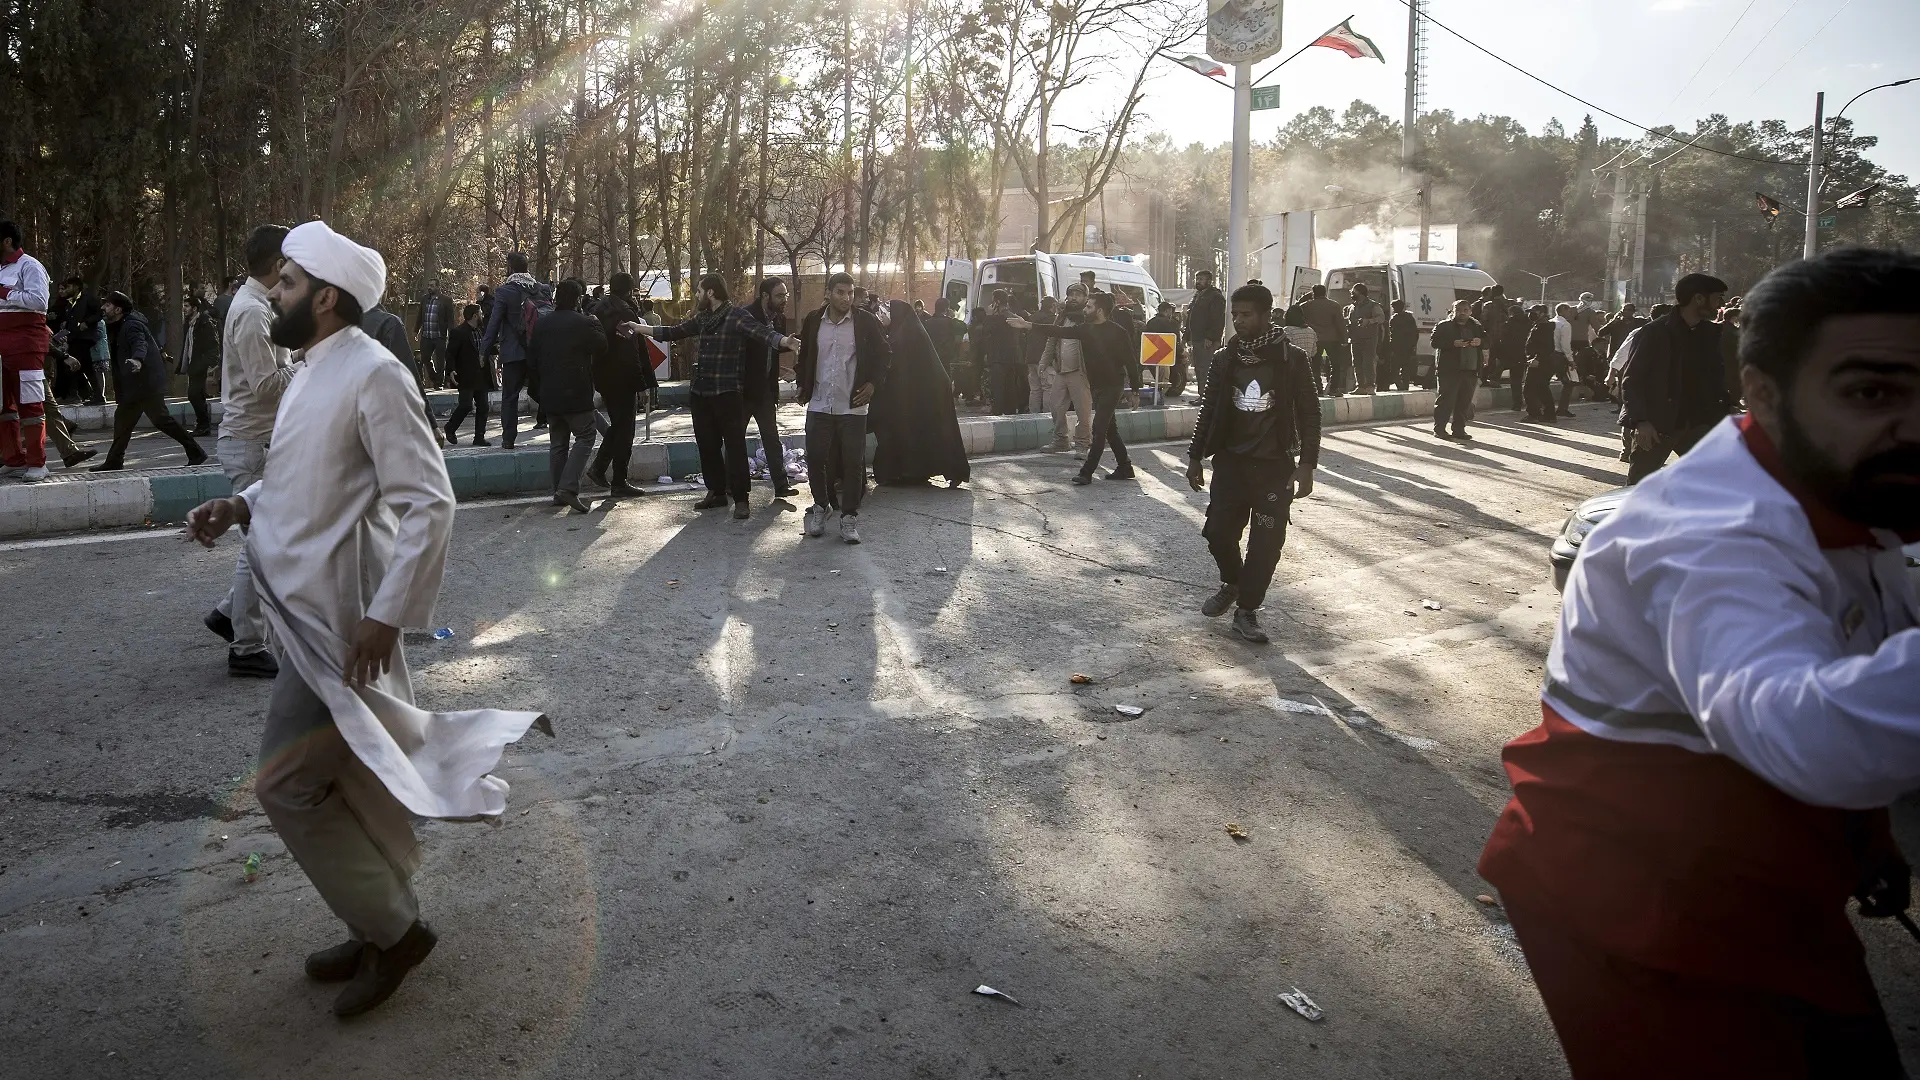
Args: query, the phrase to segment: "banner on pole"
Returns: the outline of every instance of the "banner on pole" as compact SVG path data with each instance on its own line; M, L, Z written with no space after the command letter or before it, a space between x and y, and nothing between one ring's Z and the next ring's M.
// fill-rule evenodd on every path
M1251 96L1250 111L1257 111L1278 109L1280 105L1280 88L1276 86L1256 86L1251 88Z
M1281 49L1282 0L1209 0L1208 35L1207 54L1214 59L1229 64L1258 62L1276 53Z
M1142 333L1141 340L1140 362L1143 366L1168 367L1175 365L1176 338L1174 334L1166 333Z

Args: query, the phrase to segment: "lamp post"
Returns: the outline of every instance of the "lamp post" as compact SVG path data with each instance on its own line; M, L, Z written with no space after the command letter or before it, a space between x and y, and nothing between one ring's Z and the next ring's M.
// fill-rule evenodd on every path
M1540 281L1541 291L1540 301L1544 305L1548 299L1547 293L1548 283L1553 280L1563 276L1568 276L1573 272L1563 272L1550 275L1541 275L1528 271L1520 270L1519 273L1534 277Z
M1816 255L1818 247L1819 192L1823 181L1822 136L1824 92L1816 95L1816 110L1811 142L1811 151L1809 164L1803 256L1810 259ZM1865 95L1877 90L1920 82L1920 77L1912 77L1870 87L1857 93L1845 103L1832 119L1837 123L1851 105Z

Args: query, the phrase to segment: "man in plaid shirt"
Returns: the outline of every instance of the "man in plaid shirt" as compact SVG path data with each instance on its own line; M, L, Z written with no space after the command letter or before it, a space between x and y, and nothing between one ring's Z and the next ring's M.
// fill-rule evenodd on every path
M755 338L777 351L797 350L800 339L775 331L753 318L746 308L732 305L724 278L710 273L699 282L699 306L693 317L676 326L626 325L659 341L699 338L691 384L690 412L708 496L696 504L696 509L724 508L732 498L735 519L749 518L749 470L746 443L747 409L744 396L745 343Z
M421 298L415 328L419 340L420 356L420 373L424 390L427 384L437 387L445 386L447 338L454 323L452 301L440 292L436 284L432 284Z

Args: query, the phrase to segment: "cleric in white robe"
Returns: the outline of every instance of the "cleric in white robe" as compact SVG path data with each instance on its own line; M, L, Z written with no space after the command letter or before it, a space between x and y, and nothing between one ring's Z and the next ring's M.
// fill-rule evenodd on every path
M305 970L315 980L348 982L333 1006L341 1017L363 1012L382 1002L435 945L434 933L421 921L410 880L420 858L409 815L459 820L496 816L504 810L507 784L491 774L505 745L523 736L541 714L498 710L433 713L416 708L399 637L403 628L431 626L456 509L440 448L421 410L413 377L389 351L358 329L362 316L383 294L386 272L382 257L315 220L291 229L281 247L287 261L269 297L275 312L270 335L302 361L281 401L264 478L233 497L206 503L189 516L190 535L208 545L233 523L248 529L248 554L273 641L284 653L269 708L255 792L278 833L349 933L348 942L309 956Z

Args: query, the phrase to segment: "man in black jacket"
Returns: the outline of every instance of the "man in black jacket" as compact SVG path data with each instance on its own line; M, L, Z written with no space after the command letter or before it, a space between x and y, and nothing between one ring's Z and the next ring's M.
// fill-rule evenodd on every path
M1195 275L1195 293L1188 306L1187 333L1193 369L1194 382L1204 400L1209 367L1223 337L1227 314L1225 297L1215 284L1212 271L1203 270Z
M1387 328L1387 338L1378 379L1381 386L1401 390L1412 390L1416 383L1416 354L1419 332L1417 319L1407 308L1404 300L1392 300L1392 309Z
M1026 368L1023 340L1011 330L1007 318L1016 314L1006 290L997 290L992 295L986 316L975 338L976 351L984 365L986 391L994 415L1008 415L1020 413L1027 404L1026 389L1023 385Z
M840 535L845 543L859 544L858 515L866 480L865 456L868 407L878 386L885 380L891 361L891 346L878 318L854 304L854 281L850 274L840 271L827 279L827 303L806 316L801 330L797 377L799 400L807 405L805 445L813 503L804 516L805 535L821 537L830 510L841 511Z
M1431 336L1438 389L1434 415L1434 436L1443 439L1467 440L1466 424L1472 419L1474 398L1487 342L1487 330L1471 315L1472 301L1459 300L1454 303L1451 317L1435 325Z
M1248 285L1234 291L1231 310L1235 337L1214 356L1189 452L1188 484L1196 491L1206 488L1205 458L1214 457L1215 475L1203 533L1220 572L1221 588L1201 606L1203 615L1216 618L1234 605L1233 633L1255 644L1269 641L1256 618L1285 543L1291 501L1311 494L1320 443L1321 411L1309 356L1292 345L1272 319L1272 295L1264 286ZM1251 526L1244 558L1239 542Z
M1725 298L1728 286L1718 278L1699 273L1686 275L1676 285L1676 309L1649 324L1636 335L1634 354L1622 380L1621 425L1634 433L1628 483L1636 483L1665 463L1670 454L1683 454L1728 414L1730 399L1725 383L1719 337L1724 327L1712 320Z
M607 338L599 321L576 310L585 291L581 283L569 278L556 285L554 311L537 319L526 353L528 372L540 387L550 426L550 458L554 503L586 514L590 509L578 496L581 477L592 453L595 431L593 368L608 349Z
M742 385L745 405L758 430L762 452L768 464L769 477L774 484L776 500L790 498L798 494L786 472L783 443L778 428L779 387L781 376L779 354L760 341L752 340L745 345ZM781 278L766 278L759 283L754 304L748 305L748 312L765 325L784 331L789 293L787 283Z
M103 307L111 345L111 368L116 404L113 439L105 460L90 471L115 471L123 468L125 449L142 415L158 430L178 442L186 452L188 466L199 466L210 456L169 413L165 397L168 377L160 343L156 340L144 318L125 294L117 291L107 295Z
M1167 391L1168 396L1177 397L1184 391L1186 379L1186 365L1184 349L1187 342L1176 314L1174 305L1170 302L1163 301L1159 306L1154 317L1148 320L1141 330L1142 334L1152 333L1173 335L1174 339L1174 361L1170 373L1171 383Z
M445 444L455 446L457 429L470 413L475 416L473 447L491 446L484 434L489 413L489 392L493 384L491 363L484 362L477 349L483 309L477 304L467 304L460 320L450 332L445 360L447 373L458 390L458 399L445 428Z
M1117 425L1117 412L1122 404L1122 391L1138 391L1138 338L1114 317L1115 299L1112 293L1098 292L1092 295L1091 321L1072 325L1037 324L1019 317L1008 317L1006 325L1015 330L1031 331L1045 337L1080 340L1095 412L1088 453L1073 483L1082 487L1091 483L1108 442L1112 444L1116 465L1105 477L1111 480L1135 479L1135 473Z
M608 416L607 436L586 474L588 481L608 488L614 498L639 497L646 493L631 483L628 474L637 421L637 395L652 394L659 384L636 328L643 318L634 301L635 286L631 275L621 271L612 275L607 294L597 302L592 313L601 325L608 346L593 367L593 382Z

